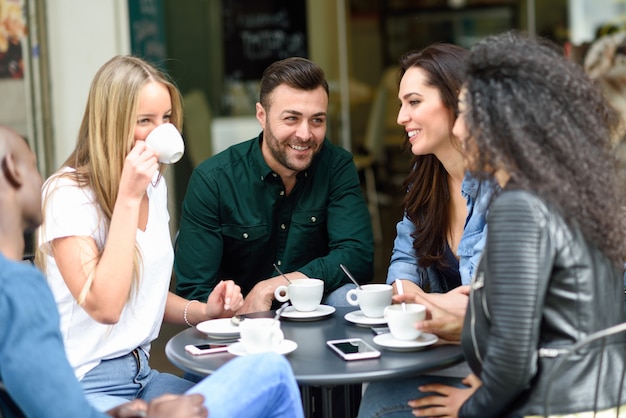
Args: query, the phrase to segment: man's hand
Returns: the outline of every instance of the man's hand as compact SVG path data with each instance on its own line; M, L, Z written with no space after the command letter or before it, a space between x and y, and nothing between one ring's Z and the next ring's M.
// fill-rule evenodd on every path
M244 299L243 306L238 310L237 314L243 314L270 310L274 299L274 291L280 284L286 284L284 278L280 277L269 278L256 284Z
M288 283L282 275L274 277L258 282L248 294L245 298L243 306L238 310L237 314L243 314L256 312L267 311L271 309L272 303L275 299L274 292L277 287L281 285L288 285ZM289 280L304 279L309 278L302 273L296 271L285 274Z
M435 395L427 396L423 398L410 401L408 405L414 408L413 413L414 416L457 418L461 407L473 394L481 385L481 381L475 375L470 374L461 382L469 387L465 389L439 384L429 384L418 387L421 392L434 392L440 395Z
M152 400L148 406L147 416L151 418L208 418L209 412L203 404L204 400L203 396L199 394L192 394L190 395L163 395Z

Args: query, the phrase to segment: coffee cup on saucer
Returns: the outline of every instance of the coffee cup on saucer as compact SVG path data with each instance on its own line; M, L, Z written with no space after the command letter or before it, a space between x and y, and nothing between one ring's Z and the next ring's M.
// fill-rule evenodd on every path
M288 299L296 310L302 312L308 312L315 311L319 306L323 296L324 282L319 279L310 278L306 279L297 279L293 280L287 285L282 285L276 288L274 295L279 302L286 302Z
M280 322L272 318L247 318L239 324L240 335L241 343L248 354L256 353L276 351L284 340L284 336L280 328Z
M172 123L165 123L154 128L148 135L145 140L147 145L158 153L158 158L160 163L169 164L175 163L181 159L184 153L184 143L181 135L177 128Z
M366 317L373 318L382 318L384 314L384 308L392 303L392 286L385 284L367 284L365 285L361 285L360 288L352 289L347 292L346 297L347 302L353 306L359 306L361 311Z
M423 304L405 303L404 306L401 304L396 304L388 306L384 309L384 315L387 320L388 326L391 334L395 339L405 341L417 340L423 332L415 328L415 323L424 320L426 316L426 308Z

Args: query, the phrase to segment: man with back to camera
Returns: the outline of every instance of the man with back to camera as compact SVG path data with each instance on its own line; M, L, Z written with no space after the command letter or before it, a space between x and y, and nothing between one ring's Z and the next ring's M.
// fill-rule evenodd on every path
M303 417L303 412L298 388L289 364L283 356L273 353L267 353L235 358L183 395L166 394L148 401L136 399L105 412L99 412L88 401L66 356L60 329L60 320L55 301L44 277L34 266L20 262L25 248L24 233L32 231L42 222L41 201L42 178L38 171L35 156L22 137L0 124L0 234L0 416L7 418L36 417L59 418L115 417L124 418L142 417L165 418L205 418L209 415L207 406L211 404L211 417L240 416L245 410L248 417ZM237 386L246 396L231 389Z
M42 222L41 203L42 178L38 171L35 157L24 140L12 130L0 125L0 222L0 415L9 418L27 416L61 417L65 418L106 416L125 417L146 416L146 412L154 417L207 417L207 412L202 403L204 398L200 395L183 396L167 395L153 400L149 405L144 401L136 400L103 413L90 406L66 357L59 326L59 319L55 302L43 275L35 267L20 262L25 248L24 233L32 231Z
M292 57L272 64L264 71L260 86L260 99L256 106L256 116L263 130L257 138L232 146L223 152L206 160L194 169L184 199L174 265L176 277L176 293L191 300L204 300L219 280L229 277L240 286L245 297L244 305L238 313L271 310L275 288L288 283L274 270L275 263L289 280L300 278L319 278L325 282L323 304L346 307L345 294L353 285L338 266L343 263L361 284L371 281L373 274L373 239L369 214L361 189L358 174L350 153L326 139L328 96L328 85L321 68L307 59Z

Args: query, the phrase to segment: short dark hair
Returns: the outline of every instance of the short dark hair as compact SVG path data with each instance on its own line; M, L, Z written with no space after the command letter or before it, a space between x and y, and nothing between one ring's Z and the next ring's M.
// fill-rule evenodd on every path
M264 108L269 108L269 97L273 90L281 84L285 84L290 87L301 90L311 91L316 89L321 86L329 95L329 88L322 68L308 59L300 57L291 57L275 62L265 69L260 84L260 94L259 101Z

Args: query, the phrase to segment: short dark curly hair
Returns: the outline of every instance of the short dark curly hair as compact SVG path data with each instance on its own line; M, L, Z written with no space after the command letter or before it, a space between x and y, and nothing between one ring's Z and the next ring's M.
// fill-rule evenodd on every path
M466 63L465 94L462 98L465 106L463 115L468 131L468 147L477 149L478 154L469 168L476 177L491 175L494 167L502 168L508 172L517 186L535 193L558 208L568 223L578 225L586 237L603 251L612 261L621 266L626 258L626 227L624 219L624 186L617 168L617 162L611 152L610 139L618 123L617 115L598 88L588 77L581 66L566 59L557 46L544 39L533 38L521 32L513 31L486 38L474 46Z

